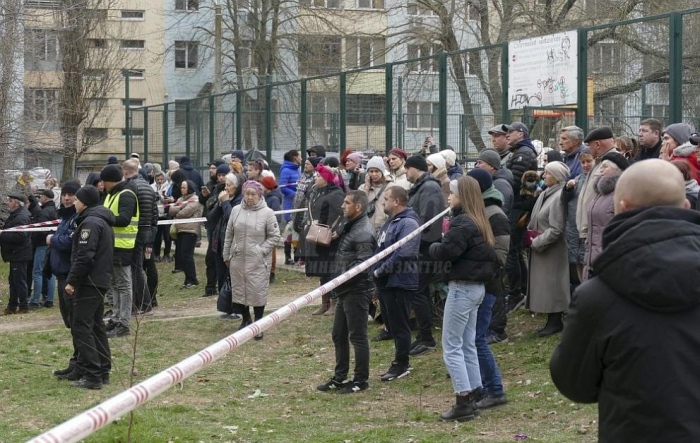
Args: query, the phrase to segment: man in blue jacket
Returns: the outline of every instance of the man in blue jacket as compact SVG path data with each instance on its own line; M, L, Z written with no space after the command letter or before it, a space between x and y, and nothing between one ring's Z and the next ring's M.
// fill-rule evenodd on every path
M381 381L390 381L410 374L409 361L409 354L411 342L411 334L409 320L411 301L418 289L418 259L421 235L420 233L370 269L378 290L382 316L393 336L395 347L395 357L389 370L381 376ZM391 186L386 189L383 196L384 202L384 210L389 217L380 230L378 236L376 255L388 248L419 228L419 216L408 206L408 195L406 190L398 186Z
M284 154L284 161L280 168L278 185L284 197L282 208L284 210L288 210L293 208L297 187L297 183L301 175L300 171L301 155L297 150L293 149ZM285 248L285 264L289 265L293 265L292 254L292 239L291 230L288 230L290 234L285 237L284 250ZM287 224L292 220L292 213L288 213L284 215L284 224L279 224L282 232Z

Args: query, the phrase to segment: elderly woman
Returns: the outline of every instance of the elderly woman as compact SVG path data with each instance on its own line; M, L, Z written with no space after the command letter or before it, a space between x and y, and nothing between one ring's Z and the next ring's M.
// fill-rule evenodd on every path
M184 272L185 276L185 280L182 289L188 289L199 284L196 274L196 269L194 259L194 253L201 222L193 222L191 223L179 223L171 225L171 234L175 233L175 242L176 246L175 259L175 268L172 273ZM169 213L174 219L179 220L195 218L201 217L203 208L199 201L196 191L196 186L194 182L190 180L186 180L181 183L180 191L182 195L177 201L175 205L170 206Z
M244 328L252 323L249 306L253 306L255 322L263 318L269 287L269 279L271 263L271 255L275 253L275 248L280 239L279 224L272 209L268 208L263 197L264 189L260 182L249 180L242 184L243 198L242 203L232 209L226 228L223 250L223 259L229 269L231 280L233 306L243 317L239 330ZM261 340L264 334L255 335L255 340Z
M309 204L309 219L302 236L306 237L312 223L329 226L335 233L329 246L305 241L305 271L307 276L320 277L320 284L322 285L330 281L333 275L331 265L334 259L338 243L337 239L343 215L342 208L345 193L338 187L339 177L332 169L319 163L316 168L315 186ZM322 295L322 304L312 315L333 315L335 302L331 303L330 294Z
M540 338L563 331L562 313L568 308L570 299L568 262L568 249L565 236L567 206L562 201L561 194L569 174L569 169L564 163L556 161L548 163L545 167L544 178L547 188L538 197L532 212L525 236L525 241L531 248L526 307L535 313L548 313L547 325L538 331Z
M584 281L590 278L593 271L592 264L603 249L603 231L614 215L614 191L618 180L621 174L630 164L623 154L611 151L602 156L601 168L601 176L596 185L597 194L588 213L589 231L585 246L583 277Z
M383 195L388 187L393 185L391 178L386 176L386 168L382 159L380 156L374 156L367 162L367 172L365 182L359 188L359 190L365 192L368 198L368 203L367 214L376 232L377 233L388 217L384 210L384 206Z

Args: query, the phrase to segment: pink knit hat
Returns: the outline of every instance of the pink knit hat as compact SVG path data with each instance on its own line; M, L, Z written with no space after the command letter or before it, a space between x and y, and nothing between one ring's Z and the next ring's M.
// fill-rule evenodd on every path
M337 177L333 171L329 168L328 167L321 164L318 164L316 168L317 173L328 183L337 183Z

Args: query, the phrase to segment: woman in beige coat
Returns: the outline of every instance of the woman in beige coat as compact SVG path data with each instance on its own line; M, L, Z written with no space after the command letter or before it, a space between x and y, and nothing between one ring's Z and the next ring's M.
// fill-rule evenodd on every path
M265 203L263 186L259 182L248 180L243 185L243 200L241 204L233 208L227 224L222 257L230 272L233 305L235 311L243 316L239 331L252 323L249 307L253 305L255 322L263 317L269 286L269 278L272 261L272 254L276 253L275 248L280 239L280 232L276 216ZM254 338L258 341L264 337L261 333Z
M172 273L184 272L185 276L185 280L182 289L188 289L199 284L196 274L196 269L194 259L194 252L198 234L200 230L201 222L194 222L190 223L179 223L171 225L170 233L174 234L176 247L175 256L175 268ZM194 182L190 180L182 181L181 188L182 197L178 199L176 204L170 207L169 213L174 219L179 220L193 218L198 218L202 216L203 207L199 202L196 192L196 186Z
M375 156L368 161L366 166L367 170L365 182L357 189L366 193L368 200L367 215L377 233L388 217L384 210L384 205L383 196L387 188L393 185L392 178L386 176L386 168L381 157Z
M569 169L564 163L556 161L548 163L545 167L544 178L547 187L539 196L533 209L526 233L526 243L530 243L531 251L528 283L527 308L536 313L548 313L547 325L537 332L542 337L560 332L563 328L562 315L568 308L570 297L568 265L568 250L565 235L567 206L560 197L564 186L569 176Z

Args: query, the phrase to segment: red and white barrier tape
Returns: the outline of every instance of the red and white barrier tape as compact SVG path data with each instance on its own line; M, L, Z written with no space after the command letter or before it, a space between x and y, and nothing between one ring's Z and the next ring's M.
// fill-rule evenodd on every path
M258 334L281 322L312 302L336 288L383 259L409 241L425 228L441 219L450 209L446 209L412 233L377 255L358 265L318 288L310 292L241 330L236 332L142 382L40 435L29 442L32 443L66 443L77 442L138 407L194 374L203 368L210 365Z

